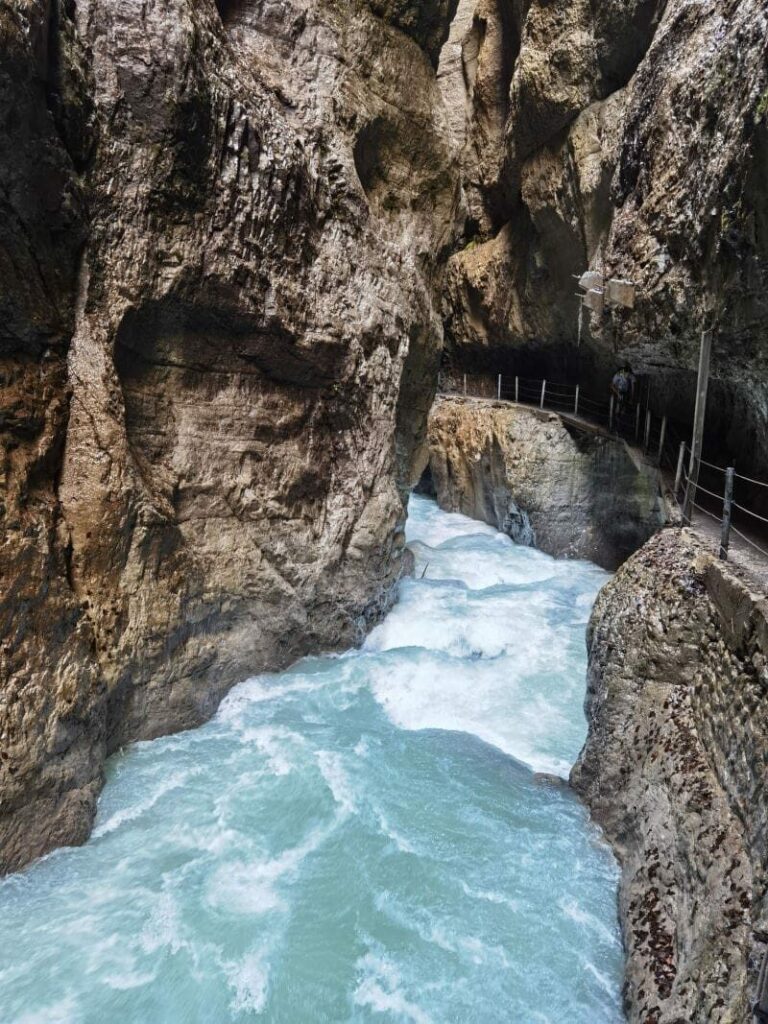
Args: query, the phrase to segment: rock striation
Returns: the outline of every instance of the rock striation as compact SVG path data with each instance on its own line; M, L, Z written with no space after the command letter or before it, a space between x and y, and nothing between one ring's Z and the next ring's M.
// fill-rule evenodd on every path
M468 209L463 246L451 259L446 299L447 344L451 358L459 368L554 378L570 373L598 389L622 358L650 379L654 410L691 422L700 331L716 323L708 447L738 453L741 461L768 468L765 446L756 443L768 431L768 397L764 339L768 310L768 10L765 0L575 0L569 3L463 0L440 65L441 87L454 106L453 133L462 154L463 186ZM589 269L636 283L635 308L605 306L603 313L584 314L579 349L579 302L573 277Z
M750 1021L757 970L768 945L766 869L768 862L768 701L768 602L704 549L691 531L665 529L620 568L598 597L589 631L588 740L571 780L606 832L621 861L620 916L628 955L625 996L629 1022L640 1024L732 1024Z
M639 458L624 442L551 413L485 400L437 398L429 420L426 476L422 485L432 491L443 509L460 512L495 526L520 543L531 544L552 555L588 559L608 569L615 569L665 523L666 511L656 469Z
M385 610L408 559L403 559L404 500L411 483L413 450L423 436L441 342L440 285L457 218L460 187L433 65L453 14L452 3L216 0L78 0L0 0L0 266L3 272L0 326L0 517L0 870L14 869L60 843L82 841L89 831L106 755L126 742L197 724L210 715L228 686L252 672L279 667L311 650L349 645Z

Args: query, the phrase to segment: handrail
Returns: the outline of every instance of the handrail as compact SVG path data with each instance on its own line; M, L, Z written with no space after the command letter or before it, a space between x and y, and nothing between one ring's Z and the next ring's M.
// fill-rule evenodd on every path
M727 559L731 531L768 559L768 552L730 522L734 510L768 525L768 518L735 501L733 495L735 479L757 486L768 488L768 483L736 473L734 469L717 465L697 456L696 471L691 478L682 468L685 455L691 456L691 449L666 416L655 418L646 405L644 418L642 414L643 403L625 404L620 413L613 394L608 402L584 393L579 385L571 385L561 381L519 377L462 374L459 378L461 385L454 377L454 393L462 393L468 397L492 398L543 409L549 408L561 415L569 415L597 423L607 424L611 432L630 436L659 467L665 464L677 472L674 496L679 503L679 487L684 483L689 505L722 525L720 556ZM702 466L725 476L725 494L716 493L699 482L698 471ZM695 500L700 493L723 504L723 515L717 515ZM689 522L684 508L683 522ZM469 394L469 390L482 393ZM452 393L448 388L443 393Z

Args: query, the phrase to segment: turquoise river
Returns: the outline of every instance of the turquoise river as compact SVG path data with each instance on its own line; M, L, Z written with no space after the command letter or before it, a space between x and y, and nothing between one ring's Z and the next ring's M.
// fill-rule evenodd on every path
M464 517L440 512L432 502L413 497L407 534L417 562L416 578L402 582L397 605L361 648L339 656L306 659L285 672L248 679L232 691L213 720L198 730L134 746L111 760L92 838L83 848L57 851L23 873L0 881L0 1021L4 1024L217 1024L252 1021L291 1024L352 1022L434 1024L613 1024L621 1021L622 950L616 919L617 866L585 810L567 789L536 777L536 772L566 776L584 740L585 624L606 574L589 563L555 560Z

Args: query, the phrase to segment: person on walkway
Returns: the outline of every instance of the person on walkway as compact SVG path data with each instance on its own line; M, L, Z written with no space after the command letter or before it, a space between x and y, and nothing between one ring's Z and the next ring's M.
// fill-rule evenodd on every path
M634 395L636 379L629 364L625 364L614 374L611 384L611 391L615 398L615 413L617 418L621 416L625 410L627 405Z

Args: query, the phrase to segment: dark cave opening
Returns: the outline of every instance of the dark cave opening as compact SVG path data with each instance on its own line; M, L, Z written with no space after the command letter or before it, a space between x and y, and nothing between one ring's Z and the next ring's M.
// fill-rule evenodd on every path
M248 0L216 0L216 6L223 24L227 27L237 20L243 10L247 5Z

